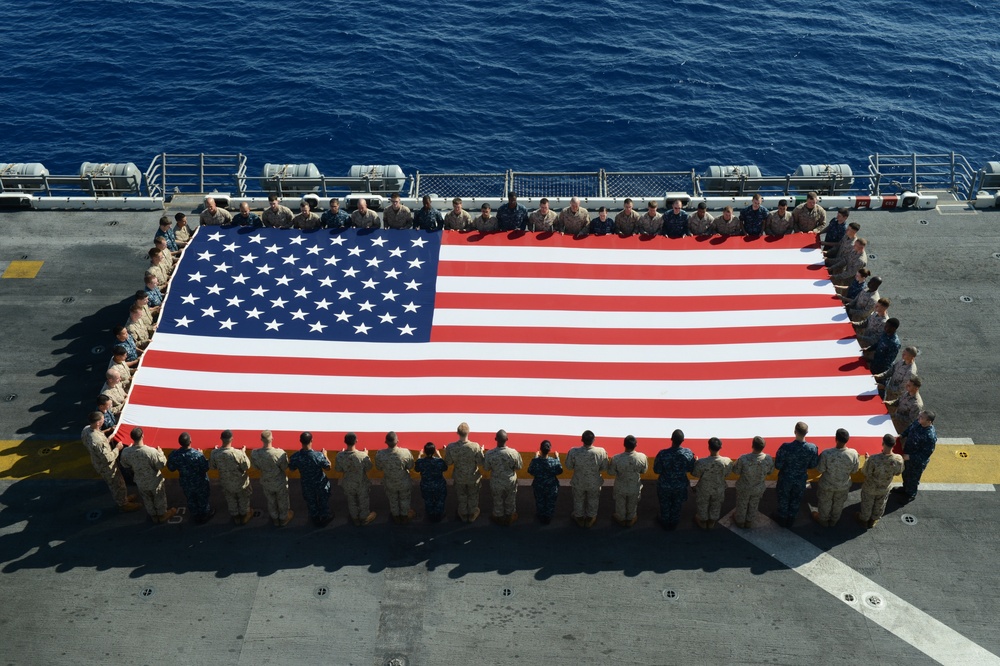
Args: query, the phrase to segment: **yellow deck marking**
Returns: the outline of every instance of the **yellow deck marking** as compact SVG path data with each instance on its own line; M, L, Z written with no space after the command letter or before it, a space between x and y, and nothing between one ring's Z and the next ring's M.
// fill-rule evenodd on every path
M50 478L55 479L94 479L98 478L91 466L89 456L79 440L45 441L0 440L0 479ZM922 478L921 483L981 484L1000 485L1000 446L978 444L974 446L960 445L938 445ZM524 468L518 473L519 477L529 479L526 470L534 453L522 453ZM651 471L642 476L648 481L657 479ZM166 478L176 478L178 474L164 470ZM327 451L328 457L334 462L336 451ZM371 479L380 478L382 474L372 470ZM855 474L854 482L863 482L863 475ZM259 472L251 469L250 476L257 479ZM298 478L298 473L289 473L290 478ZM571 473L563 473L562 478L571 478ZM218 475L214 472L210 472L213 479ZM210 457L211 449L204 452ZM43 455L43 449L48 449L48 453ZM331 472L331 477L341 476ZM420 452L413 452L416 457Z
M19 260L17 261L11 261L6 269L0 277L1 278L35 278L44 262L42 261L27 261Z

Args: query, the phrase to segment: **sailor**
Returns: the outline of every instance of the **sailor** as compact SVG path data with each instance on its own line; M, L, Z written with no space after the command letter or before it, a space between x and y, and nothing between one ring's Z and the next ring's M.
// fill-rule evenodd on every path
M351 226L351 220L350 215L340 209L340 202L339 198L332 198L329 202L329 209L321 215L321 222L323 227L332 230L341 230Z
M760 193L753 193L751 205L744 208L739 215L739 219L745 233L748 235L756 236L764 233L764 226L767 220L769 213L768 209L761 205L762 199Z
M634 526L637 521L637 508L641 492L642 484L641 475L647 472L649 466L647 456L636 451L637 445L637 439L632 435L627 435L623 443L625 451L611 457L607 468L608 474L615 477L613 492L615 504L615 511L613 518L618 524L624 527Z
M290 522L294 514L290 507L290 501L286 471L288 467L288 458L286 452L273 446L273 433L269 430L265 430L260 433L262 448L251 451L250 456L251 465L260 472L261 487L266 500L269 515L274 525L279 526L285 526Z
M496 215L498 222L499 230L504 231L523 231L527 229L528 223L528 214L526 208L517 202L517 194L512 191L508 193L508 203L497 210Z
M455 197L452 201L452 211L445 215L443 228L449 230L466 231L472 228L472 220L471 216L467 211L463 210L461 198Z
M680 238L688 234L688 214L682 208L682 203L679 199L675 199L671 204L671 210L663 215L663 222L662 233L669 238Z
M674 530L678 525L683 504L687 497L690 485L688 473L692 472L697 458L690 449L681 446L685 439L683 431L676 429L671 436L671 448L660 450L654 460L653 472L658 474L657 492L660 509L659 521L666 530Z
M897 333L900 323L897 318L889 318L885 323L884 330L875 345L864 350L863 354L865 358L870 360L869 368L873 375L877 375L886 371L890 368L900 350L901 342Z
M143 504L152 521L157 524L165 523L177 513L175 508L168 509L164 478L161 472L167 461L161 448L154 449L145 445L143 441L143 430L139 427L134 427L130 434L133 444L121 451L120 458L121 465L132 472Z
M803 422L797 422L794 429L795 439L780 446L775 457L775 468L779 471L776 488L778 504L776 516L777 523L790 529L800 508L803 494L806 486L808 469L815 468L818 464L818 450L815 444L806 441L805 438L808 433L808 425Z
M219 477L229 511L234 523L238 525L246 524L253 516L253 512L250 506L252 491L248 474L250 463L245 447L238 449L232 447L233 433L227 429L220 434L221 445L213 450L209 463L209 469L219 471Z
M518 516L516 512L517 472L522 468L523 464L520 454L515 450L507 446L508 436L505 430L501 429L495 434L496 447L484 455L483 469L490 473L490 486L493 503L491 521L499 525L509 525L516 521Z
M881 453L868 457L862 471L865 477L861 490L860 511L855 514L856 520L870 529L875 526L883 514L889 493L889 488L895 476L904 470L904 462L902 456L892 452L895 442L895 437L889 433L883 436Z
M200 524L207 522L215 513L210 504L210 486L207 474L209 463L201 451L191 448L191 436L186 432L182 432L178 438L179 448L171 452L167 460L167 469L179 473L179 484L186 498L188 511L194 522Z
M554 514L559 491L559 481L557 477L564 471L557 455L551 454L551 442L543 439L537 452L528 467L528 474L533 477L532 487L536 508L536 518L543 524L549 524Z
M115 502L121 511L128 512L138 510L141 506L133 501L138 498L128 496L125 483L120 470L118 457L124 446L120 443L116 443L113 447L101 429L105 416L98 410L89 415L89 424L81 431L81 440L90 455L92 464L95 470L105 482L111 492Z
M163 237L170 252L177 254L179 253L180 247L177 245L175 232L173 231L171 219L165 215L160 218L158 228L154 235L154 240L158 237Z
M850 213L849 209L842 207L838 209L834 220L830 222L826 229L824 239L821 244L828 258L833 258L837 257L843 245L842 241L846 237L847 223Z
M578 237L586 236L589 232L590 217L588 211L580 206L580 199L575 196L571 198L569 206L561 211L553 224L553 230L561 233Z
M936 417L934 412L926 410L921 412L917 420L901 433L904 467L902 474L903 484L901 488L895 488L892 492L902 495L901 502L905 504L914 500L917 494L920 479L936 446L937 440L936 431L933 423Z
M148 272L144 273L144 290L147 294L151 306L157 307L162 305L162 299L163 293L160 289L158 278L154 275Z
M603 485L602 472L607 470L609 459L605 448L593 446L596 437L592 431L586 430L582 435L581 440L583 445L570 449L566 458L566 469L574 472L571 481L574 502L573 517L579 527L590 528L596 523L601 489Z
M446 446L444 456L444 460L448 465L453 467L453 481L458 503L458 518L465 522L473 522L480 515L479 502L479 485L481 478L479 469L485 462L483 447L467 438L470 431L468 423L463 422L457 427L458 440Z
M374 465L366 449L357 450L357 435L352 432L347 432L344 438L346 449L337 454L334 464L334 470L342 474L339 484L345 494L347 501L349 519L357 526L370 525L375 519L377 514L370 510L370 482L368 474Z
M812 514L814 519L822 526L833 527L839 520L852 483L851 475L859 470L859 456L856 450L846 446L850 436L846 429L840 428L835 433L836 447L824 450L820 455L817 470L821 475L819 482L817 511Z
M103 420L100 428L102 432L106 437L110 437L113 433L117 424L117 420L113 412L113 401L108 395L100 394L97 400L97 410L102 414Z
M421 495L424 502L426 518L432 522L439 522L445 515L445 502L447 495L447 484L443 476L448 466L432 441L424 445L422 454L415 462L415 470L421 475L420 486Z
M733 462L730 458L719 455L722 445L721 439L713 437L708 442L709 456L697 461L693 467L692 474L698 481L696 488L696 507L695 523L704 529L712 529L720 517L722 504L727 486L726 479L733 466Z
M598 217L590 221L590 230L593 235L609 235L614 233L614 221L608 217L608 210L606 206L600 206L598 210Z
M633 200L630 198L626 198L623 203L623 209L615 218L615 233L622 237L632 235L637 232L637 227L640 216L633 208Z
M330 489L330 483L324 470L331 468L331 464L324 451L316 451L312 449L313 435L309 432L303 432L300 436L301 449L290 456L288 469L300 472L301 486L302 493L312 520L317 527L322 527L328 524L333 517L329 507Z
M415 213L413 225L415 229L420 229L426 231L436 231L443 228L444 224L444 219L440 212L432 207L432 199L430 195L424 195L422 199L422 208Z
M251 211L248 202L240 202L239 211L233 218L232 223L239 226L254 229L263 227L263 222L257 214Z
M736 483L736 506L734 510L734 523L739 527L747 529L751 528L758 511L760 500L765 490L766 478L774 469L774 461L770 455L763 453L767 442L761 437L755 436L752 441L752 452L744 454L738 458L733 467L732 472L738 476Z
M539 200L539 208L529 215L529 228L535 232L550 232L554 231L554 225L557 218L557 214L549 208L549 199L544 197Z
M415 513L411 508L412 483L410 472L414 467L414 460L411 453L406 449L398 446L398 437L395 432L391 431L385 435L386 449L381 450L376 453L374 467L383 473L383 487L387 495L391 517L398 524L404 524L408 522L414 517Z

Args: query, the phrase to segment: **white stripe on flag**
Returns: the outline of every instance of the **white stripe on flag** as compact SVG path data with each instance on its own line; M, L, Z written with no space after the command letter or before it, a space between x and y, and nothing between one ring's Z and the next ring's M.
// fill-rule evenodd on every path
M774 295L778 304L781 295L830 294L831 290L829 279L781 279L767 280L757 279L735 280L661 280L655 281L599 279L539 278L450 276L438 275L437 290L442 293L503 294L526 294L551 296L568 295L617 296L748 296L766 294Z

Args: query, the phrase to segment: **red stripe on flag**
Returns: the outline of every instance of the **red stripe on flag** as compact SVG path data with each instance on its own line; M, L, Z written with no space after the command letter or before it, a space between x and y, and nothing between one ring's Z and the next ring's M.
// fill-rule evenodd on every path
M234 409L256 411L289 412L379 414L390 412L431 414L436 413L504 413L514 415L534 415L588 417L598 414L613 415L617 418L645 418L652 414L660 418L710 419L723 415L727 418L751 418L766 414L771 417L786 417L794 421L802 414L857 416L868 414L877 396L855 396L697 400L540 397L534 396L423 395L381 396L345 394L300 394L255 392L251 393L158 388L141 386L135 389L133 399L141 403L216 411Z
M685 380L724 380L778 378L827 377L869 374L861 359L808 359L784 361L756 361L705 363L666 363L653 361L638 363L606 363L594 358L594 362L567 362L501 361L475 360L475 374L480 377L513 378ZM384 361L377 359L331 359L255 357L193 354L152 350L143 355L142 367L221 373L246 373L271 375L403 377L469 377L470 362L463 360Z
M642 281L784 279L803 279L826 280L830 277L824 265L711 265L661 266L639 265L601 265L558 263L532 263L516 264L501 262L466 262L442 261L439 266L438 274L442 276L475 277L500 277L554 279L559 278L576 279L631 280Z
M772 309L779 307L783 310L831 307L843 305L837 296L825 294L799 294L776 296L772 294L741 296L644 296L568 295L504 294L448 293L437 292L435 304L436 308L461 309L557 310L605 312L708 312L729 311L740 312Z
M489 327L467 326L434 326L430 342L523 343L619 345L624 343L641 344L707 345L719 344L793 342L848 339L855 337L843 323L802 325L773 327L744 327L701 329L642 329L594 328L526 327L503 327L500 320L497 325ZM594 326L601 326L601 321L595 319Z
M710 237L697 237L689 236L678 239L670 239L663 236L630 236L622 238L614 235L597 236L592 235L581 238L557 233L539 233L519 232L483 234L478 233L444 232L442 239L443 245L481 245L503 247L511 246L580 247L607 249L647 249L659 251L683 251L697 249L728 250L749 250L798 249L818 247L816 234L795 233L780 237L774 236L752 237L739 236L729 237L714 236ZM725 263L724 257L718 263Z

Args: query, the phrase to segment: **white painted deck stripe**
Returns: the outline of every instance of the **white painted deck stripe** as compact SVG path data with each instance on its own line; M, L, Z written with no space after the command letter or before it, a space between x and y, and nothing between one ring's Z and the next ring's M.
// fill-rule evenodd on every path
M733 527L731 512L718 522L858 612L896 636L942 664L975 664L979 666L1000 665L1000 658L946 625L897 596L792 532L784 529L768 518L758 516L754 529L749 530ZM870 594L877 594L885 601L880 608L869 607L863 599ZM857 601L849 605L841 596L846 593L852 594Z

